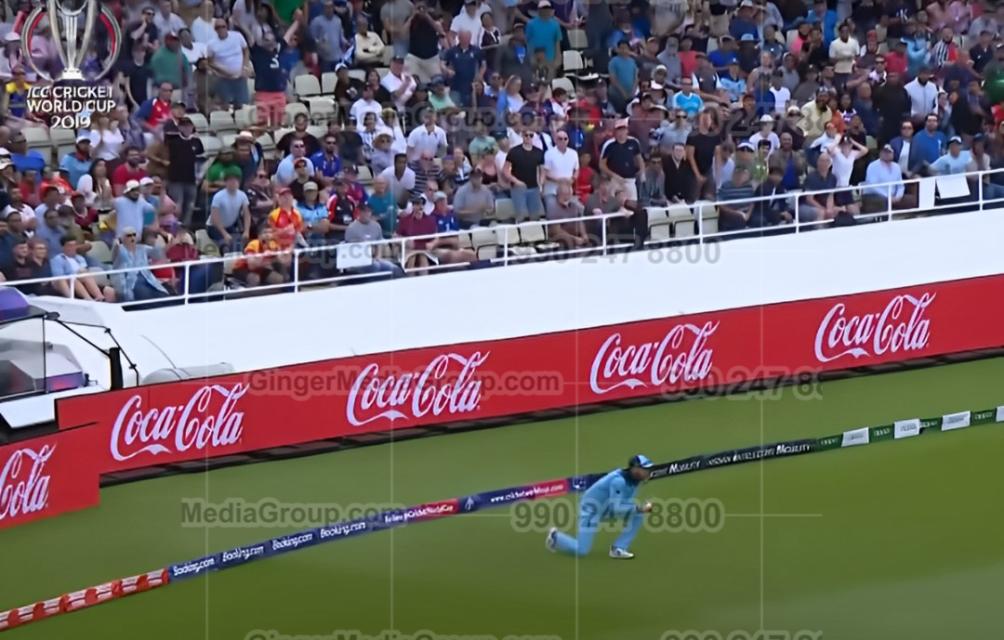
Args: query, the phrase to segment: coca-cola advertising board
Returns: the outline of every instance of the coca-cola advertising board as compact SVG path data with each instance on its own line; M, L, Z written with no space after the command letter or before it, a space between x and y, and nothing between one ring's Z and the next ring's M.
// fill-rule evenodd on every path
M57 411L60 429L82 429L98 437L102 473L223 455L321 439L456 421L511 415L568 406L906 360L1004 345L1004 275L877 292L722 311L511 339L417 349L318 362L191 381L168 383L58 400Z
M37 519L97 505L99 497L98 457L93 454L94 435L86 430L73 430L0 447L0 529L21 524Z

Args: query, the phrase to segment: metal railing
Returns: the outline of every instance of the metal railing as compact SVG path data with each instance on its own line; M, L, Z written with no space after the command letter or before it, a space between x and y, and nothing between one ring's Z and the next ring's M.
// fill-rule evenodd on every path
M172 269L184 284L185 291L157 299L118 302L125 307L156 304L185 304L214 299L228 299L271 292L295 292L305 288L390 278L391 271L361 271L351 268L339 270L336 255L339 246L363 253L369 252L377 259L391 258L408 275L453 271L468 267L470 262L434 263L420 267L409 265L411 256L426 251L415 247L416 241L450 241L450 248L471 249L479 263L501 266L538 261L551 261L591 255L606 255L635 248L634 238L623 238L609 229L612 220L625 219L631 212L622 210L615 213L554 220L542 220L471 228L463 231L385 239L357 243L299 247L288 250L247 255L239 253L182 262L157 264L137 268L109 269L65 276L8 281L7 286L67 282L71 299L75 297L76 281L81 278L115 278L134 271ZM995 198L988 198L984 181L990 174L1004 175L1004 169L957 174L951 178L965 177L973 195L967 200L955 198L928 206L898 209L893 206L891 196L900 186L919 194L924 182L938 178L915 178L896 183L862 185L819 191L791 191L778 195L731 201L698 201L691 203L672 203L665 207L649 207L649 228L668 224L670 232L665 238L645 240L648 247L670 243L701 243L764 233L797 233L816 230L832 224L832 220L800 221L805 198L834 194L885 191L885 211L855 214L858 222L878 222L943 212L979 211L1004 207L1004 187L994 187ZM745 228L729 231L710 230L709 220L719 221L719 207L746 207L759 202L786 202L793 218L791 222L769 227ZM290 255L289 281L250 287L227 288L228 277L236 261L275 258ZM590 244L574 248L564 247L552 239L548 231L552 226L580 223L599 232L590 236ZM190 293L193 268L220 265L224 288ZM328 263L336 275L314 277L303 270ZM689 216L659 218L651 213L680 211L689 210ZM693 233L676 233L676 225L686 222L694 225Z

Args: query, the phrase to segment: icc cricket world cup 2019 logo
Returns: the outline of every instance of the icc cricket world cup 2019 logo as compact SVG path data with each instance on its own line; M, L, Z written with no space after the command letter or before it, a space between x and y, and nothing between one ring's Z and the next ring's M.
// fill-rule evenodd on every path
M37 115L51 117L50 126L89 127L90 113L97 111L109 111L115 107L110 86L95 86L96 81L107 75L114 66L123 43L121 28L113 13L97 0L45 0L28 15L21 33L23 59L44 82L30 88L28 99L29 109ZM52 72L39 66L33 55L32 41L47 25L50 41L62 68L61 72Z

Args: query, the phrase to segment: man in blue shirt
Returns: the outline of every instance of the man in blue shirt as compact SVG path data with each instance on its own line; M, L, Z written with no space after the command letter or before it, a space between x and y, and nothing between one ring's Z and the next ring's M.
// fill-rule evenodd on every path
M828 9L826 0L815 0L813 7L808 13L806 21L810 23L821 23L821 27L825 44L827 49L836 36L836 27L838 18L835 10Z
M736 40L740 40L742 36L748 34L753 36L756 40L760 40L760 35L757 20L757 6L750 0L743 0L740 4L738 10L732 19L729 25L729 35Z
M314 167L315 171L314 177L327 188L332 186L334 179L342 170L342 164L341 159L338 153L337 138L335 134L329 133L324 136L321 150L310 156L310 160Z
M46 160L39 151L33 149L28 151L26 139L23 133L17 132L11 136L10 143L11 154L10 159L17 171L22 174L28 171L36 171L39 180L46 165Z
M561 32L560 24L554 16L553 8L549 0L540 0L538 7L538 15L529 21L525 30L528 49L533 52L538 48L544 48L546 58L552 67L557 67L560 61L557 56L560 52Z
M935 114L929 114L926 118L924 129L913 136L913 143L916 147L917 158L923 163L932 164L941 157L946 144L946 137L944 133L939 130L939 117Z
M73 189L77 189L77 183L82 176L88 173L92 165L91 152L91 141L88 134L82 133L77 136L76 141L76 147L74 152L63 157L60 163L59 169Z
M578 537L574 538L553 528L547 534L546 545L549 550L579 556L588 555L600 523L605 520L622 519L627 525L608 552L612 559L629 559L635 557L628 549L644 522L644 514L651 511L651 503L637 505L633 499L640 484L649 478L654 464L644 455L635 455L629 462L628 467L612 471L593 484L583 495L580 505L578 527Z
M962 138L955 136L950 139L948 146L948 153L938 158L935 162L930 165L931 172L937 175L951 175L965 173L968 165L972 159L969 151L964 151L962 147Z
M466 107L471 106L474 82L482 80L486 65L481 50L471 44L472 34L464 29L458 33L458 44L445 52L443 59L445 72L449 79L451 94L454 103L459 107Z
M714 67L716 71L720 73L724 72L733 61L738 61L737 46L734 38L728 35L723 35L720 39L719 48L708 54L708 60Z

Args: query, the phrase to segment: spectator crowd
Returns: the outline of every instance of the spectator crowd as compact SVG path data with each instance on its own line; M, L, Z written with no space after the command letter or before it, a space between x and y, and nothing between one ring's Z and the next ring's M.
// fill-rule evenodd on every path
M109 53L109 35L101 25L82 68L89 82L110 86L119 106L112 112L91 114L91 127L70 132L59 146L49 116L29 110L28 89L59 73L62 64L45 22L34 34L25 60L21 32L34 3L24 0L0 26L5 51L0 58L0 271L6 280L77 277L17 285L27 293L64 295L99 301L153 301L183 291L202 292L225 279L249 288L347 273L367 277L419 274L440 265L474 264L480 255L453 233L502 220L548 220L546 241L570 248L590 247L605 223L611 233L640 244L648 232L645 208L717 200L719 229L758 232L799 221L851 226L877 212L917 209L921 194L912 178L1004 169L1004 3L993 0L638 0L611 2L584 0L116 0L104 3L121 23L124 40L110 73L96 77ZM969 192L954 199L1004 198L1003 173L963 178ZM163 266L220 254L242 254L225 277L218 263ZM403 253L373 242L408 237ZM341 243L363 247L361 259L336 250ZM313 246L298 263L285 250Z

